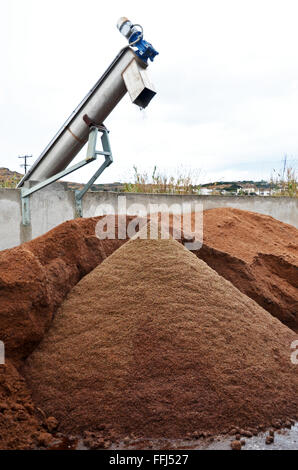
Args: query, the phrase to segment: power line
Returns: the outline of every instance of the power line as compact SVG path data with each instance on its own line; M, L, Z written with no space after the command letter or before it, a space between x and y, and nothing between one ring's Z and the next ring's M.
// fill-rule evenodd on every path
M23 156L19 156L18 158L24 159L24 163L19 166L24 167L24 172L26 175L27 171L27 168L31 166L27 163L27 159L29 158L32 158L32 155L25 155Z

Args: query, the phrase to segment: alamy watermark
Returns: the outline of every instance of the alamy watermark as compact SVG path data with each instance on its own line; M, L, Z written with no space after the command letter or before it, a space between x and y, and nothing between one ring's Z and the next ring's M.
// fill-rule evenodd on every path
M0 343L0 365L6 364L5 363L5 346L3 342L1 340Z
M110 204L102 204L99 211L104 215L98 222L95 230L97 238L102 239L125 239L129 238L154 239L168 239L171 237L177 240L182 240L185 247L190 250L198 250L202 247L203 239L203 205L199 203L167 204L166 203L145 205L140 203L131 204L127 207L126 196L119 196L117 210ZM131 220L127 224L127 216L131 216ZM144 228L148 226L147 230Z
M292 364L298 365L298 340L294 340L291 344L291 349L295 350L291 353L291 360Z

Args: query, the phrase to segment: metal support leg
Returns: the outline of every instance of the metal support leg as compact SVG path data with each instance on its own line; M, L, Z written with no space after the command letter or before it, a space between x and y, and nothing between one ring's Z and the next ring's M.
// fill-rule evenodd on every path
M91 127L89 135L87 150L86 156L86 160L92 160L96 158L96 148L98 133L98 128L96 127Z
M104 155L105 159L104 163L100 167L83 188L82 190L75 190L76 217L83 217L82 200L86 193L98 178L103 172L113 161L112 153L109 140L108 134L108 130L104 128L98 128L102 133L101 139L103 151L97 151L96 146L98 130L96 127L92 127L89 136L88 146L87 151L87 155L86 159L90 158L94 159L94 155Z
M30 200L29 196L35 192L49 185L54 182L93 161L97 159L97 155L102 155L106 158L104 162L84 187L79 191L75 191L76 217L82 217L82 198L96 180L102 173L113 161L111 149L108 134L108 130L103 126L92 126L90 129L86 159L41 182L30 188L21 188L22 214L22 224L26 226L30 225ZM98 131L102 132L101 140L103 149L102 151L95 150L98 136Z

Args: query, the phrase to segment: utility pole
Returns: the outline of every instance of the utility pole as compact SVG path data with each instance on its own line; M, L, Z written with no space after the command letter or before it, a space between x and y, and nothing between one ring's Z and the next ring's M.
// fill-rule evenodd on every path
M24 163L19 166L24 167L24 171L25 175L27 173L27 169L30 165L27 163L27 159L30 158L32 158L32 155L27 155L23 156L19 156L18 158L24 159Z
M287 165L287 155L285 155L284 158L283 171L282 175L282 179L284 179L286 169Z

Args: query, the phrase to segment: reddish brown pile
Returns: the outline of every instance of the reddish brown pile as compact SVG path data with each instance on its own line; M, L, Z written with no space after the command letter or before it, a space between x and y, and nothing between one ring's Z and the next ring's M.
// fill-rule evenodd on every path
M23 379L16 370L9 360L5 365L0 365L0 449L28 449L36 447L40 443L44 444L49 442L50 436L42 428L39 420L36 416L35 411L30 394Z
M116 251L72 290L55 317L52 327L36 351L28 358L25 373L35 401L46 413L57 417L63 431L97 430L105 426L117 436L123 436L130 432L147 437L182 437L187 432L197 431L220 432L235 426L270 425L274 419L297 416L298 410L297 388L298 384L297 367L290 363L290 346L296 335L177 242L172 240L131 240Z
M56 310L69 291L77 282L124 242L123 240L99 240L95 235L95 225L99 218L91 218L65 222L44 235L18 247L0 252L0 340L4 341L7 355L16 360L26 357L42 339L45 331L49 325Z
M46 329L50 324L54 313L68 292L82 277L96 266L112 252L123 243L123 240L98 240L95 236L95 224L99 218L66 222L40 237L19 247L0 252L0 340L5 342L6 366L0 366L0 449L25 449L48 445L51 437L42 426L44 416L40 414L31 401L31 396L22 377L18 373L13 364L21 365L21 359L27 356L43 338Z
M293 226L285 224L269 216L230 208L218 208L204 211L204 243L202 249L195 253L222 276L230 281L242 292L250 297L292 329L298 333L298 230Z

